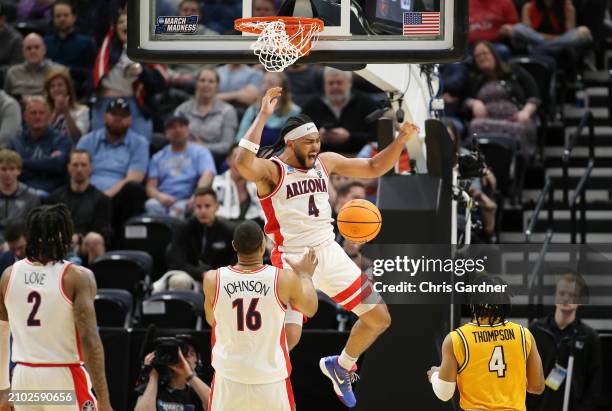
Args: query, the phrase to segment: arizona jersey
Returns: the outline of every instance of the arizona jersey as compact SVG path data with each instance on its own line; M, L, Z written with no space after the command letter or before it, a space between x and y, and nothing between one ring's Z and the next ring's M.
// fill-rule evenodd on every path
M264 384L283 381L290 375L291 369L286 340L284 325L286 307L279 298L277 291L279 268L265 265L258 270L245 272L231 266L219 268L217 272L215 296L213 302L214 321L212 335L212 365L216 372L226 379L245 384Z
M279 182L274 191L260 200L266 218L265 233L275 242L275 249L282 252L288 249L315 246L334 238L332 222L332 211L329 199L329 176L322 162L317 158L312 169L306 170L293 167L283 162L277 156L271 159L279 166L281 173Z
M531 335L529 331L520 325L506 321L495 325L478 325L471 322L460 327L451 333L453 344L453 350L459 366L457 381L460 394L460 408L465 409L496 410L526 410L525 402L526 396L526 361L531 349Z
M65 261L41 265L25 259L14 263L4 299L8 314L9 324L13 339L12 361L17 363L34 364L79 364L81 360L79 341L74 320L72 302L63 290L63 277L71 263Z

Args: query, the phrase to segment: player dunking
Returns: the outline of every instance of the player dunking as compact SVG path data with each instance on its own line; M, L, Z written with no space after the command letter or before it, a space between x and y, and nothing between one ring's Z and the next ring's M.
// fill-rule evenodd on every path
M9 324L13 339L12 359L16 364L10 389L43 392L51 390L71 391L75 400L71 406L15 405L15 411L35 410L94 411L112 411L105 376L103 348L98 334L94 306L96 284L92 272L63 260L70 246L73 233L72 222L69 210L63 205L37 207L29 213L26 224L27 232L26 258L7 268L0 279L0 390L9 388L8 372L9 362ZM92 382L96 396L92 392Z
M472 321L458 328L447 335L442 345L442 361L440 367L433 367L426 373L437 397L445 402L452 398L457 384L460 392L460 408L466 410L525 410L526 392L541 394L544 389L544 379L541 361L535 341L528 329L506 320L510 305L510 300L507 294L489 295L475 293L471 298ZM481 282L495 285L500 284L498 279L483 276Z
M367 278L334 240L328 189L330 174L335 173L343 176L372 179L383 175L396 163L407 141L418 129L411 124L405 125L399 135L391 145L371 159L350 159L333 152L320 153L321 140L316 125L305 115L290 118L281 130L279 141L268 153L260 153L263 157L280 154L271 158L257 158L262 131L269 116L273 113L282 90L277 87L268 90L262 100L259 114L241 141L236 166L245 179L255 182L266 217L266 233L275 243L272 259L273 264L284 268L287 257L302 253L305 247L314 247L319 263L313 279L316 287L346 309L358 315L359 319L352 329L346 345L341 355L322 358L320 364L322 372L331 379L336 393L345 405L352 407L357 403L350 383L354 378L352 372L358 358L390 324L391 319L386 306L373 292ZM288 311L287 322L296 322L301 328L301 315L298 322Z
M263 258L266 248L265 236L260 227L253 221L247 221L236 227L232 244L238 255L238 264L206 272L204 278L205 310L207 322L212 326L212 365L215 370L210 396L210 409L216 411L294 411L295 407L289 376L291 371L284 325L285 313L288 303L312 316L316 312L318 303L317 294L311 279L317 263L315 254L312 249L298 261L290 261L293 271L263 264Z

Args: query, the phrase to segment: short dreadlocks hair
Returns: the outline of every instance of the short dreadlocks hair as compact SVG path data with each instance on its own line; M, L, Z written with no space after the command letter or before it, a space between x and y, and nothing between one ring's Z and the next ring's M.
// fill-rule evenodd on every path
M69 209L63 204L58 204L49 206L40 206L30 211L27 216L26 223L27 240L26 255L28 259L44 262L57 261L63 260L66 256L71 244L73 233L73 224Z
M488 318L488 325L498 324L504 322L511 312L511 301L509 292L495 293L473 291L470 295L469 300L469 306L472 313L473 319L480 326L480 319ZM486 275L478 275L472 284L501 285L507 285L504 281L499 278Z

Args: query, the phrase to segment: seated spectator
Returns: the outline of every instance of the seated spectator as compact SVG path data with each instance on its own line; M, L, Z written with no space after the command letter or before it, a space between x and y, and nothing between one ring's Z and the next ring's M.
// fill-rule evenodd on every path
M51 114L49 106L45 98L41 96L31 96L26 98L24 112L25 130L19 135L10 140L8 147L20 154L23 164L23 171L20 176L20 181L35 189L42 191L44 195L50 193L65 182L68 155L72 147L71 141L66 137L59 134L50 127Z
M216 172L214 160L209 150L201 145L190 142L189 122L185 116L173 116L165 121L165 135L170 143L154 155L149 165L146 189L149 198L145 205L147 213L173 216L179 218L183 218L188 210L192 210L193 200L192 195L196 188L209 186Z
M203 273L207 270L235 263L235 255L232 245L234 224L216 215L219 205L215 191L211 188L198 188L194 194L194 216L177 227L167 253L167 265L169 269L185 271L193 277L196 281L201 282Z
M513 26L519 23L518 14L513 0L469 0L469 23L468 42L471 47L482 41L489 41L495 48L503 59L507 60L512 54L506 43L510 40Z
M5 92L0 90L0 147L6 147L10 139L11 138L21 133L22 128L21 125L21 108L18 102Z
M105 127L93 131L80 139L77 148L86 150L90 154L93 168L91 176L91 184L112 199L112 225L116 235L120 232L121 227L127 219L144 211L144 204L146 197L143 185L149 159L149 145L145 137L129 129L132 119L130 111L130 104L124 98L118 98L111 101L107 108L105 116Z
M555 368L564 375L568 365L570 351L574 354L572 381L568 410L596 410L600 401L605 368L602 356L601 341L597 331L580 319L577 312L580 305L587 304L589 292L585 280L577 273L569 272L560 276L555 289L555 311L544 318L534 321L529 328L537 344L542 360L544 375L549 376ZM556 391L548 383L542 395L528 395L526 404L529 410L563 410L566 380Z
M323 69L318 65L303 65L295 64L287 68L284 73L288 78L292 90L293 100L298 106L303 107L307 102L323 94Z
M302 107L303 112L313 119L319 130L322 151L333 151L351 154L356 154L365 144L376 139L375 124L369 124L365 122L364 118L378 108L369 96L357 91L352 91L352 72L344 72L327 66L324 70L324 96L315 98Z
M234 144L230 150L227 157L227 164L230 168L222 174L215 176L212 183L212 187L216 192L219 203L219 208L217 212L217 216L239 222L245 220L255 220L263 226L264 216L257 192L257 188L255 183L246 181L238 171L235 165L235 160L238 150L238 145Z
M125 99L130 105L132 120L130 128L150 141L153 133L153 119L156 114L155 110L154 95L163 90L166 84L166 70L164 66L159 64L141 64L130 60L127 54L127 12L122 10L116 22L115 30L108 33L103 42L96 59L93 82L96 97L96 101L92 109L91 129L95 130L103 127L105 122L105 110L109 103L116 98L120 97Z
M54 70L50 72L45 81L44 86L45 95L52 111L51 118L51 127L60 134L67 137L76 144L82 135L89 132L89 107L85 105L78 103L74 89L72 80L68 71L64 70Z
M444 102L444 119L448 121L452 121L454 125L457 129L460 135L464 135L465 130L464 125L460 118L461 114L460 110L467 93L467 89L469 84L469 70L468 65L462 62L445 64L440 66L440 80L443 84L444 88L442 97Z
M51 204L64 203L70 210L74 226L73 245L77 254L82 260L86 264L105 253L105 239L110 240L111 234L111 200L90 183L91 167L91 158L88 151L81 149L75 149L70 154L68 166L68 172L70 176L69 184L59 188L50 194L45 203Z
M512 40L515 47L526 48L533 54L545 54L558 55L559 51L568 50L576 53L583 47L591 43L593 39L590 30L585 26L576 27L576 12L571 0L532 0L522 6L522 24L517 25L512 32Z
M242 118L235 140L237 143L243 137L255 119L260 110L261 100L268 89L275 87L282 87L283 92L277 104L276 110L268 119L263 130L260 144L263 146L273 145L279 137L281 128L289 118L300 113L301 109L292 100L292 95L289 83L286 76L282 73L269 72L264 75L259 91L258 103L249 106Z
M22 165L22 160L18 153L7 149L0 149L0 236L4 237L4 230L9 222L17 220L24 220L29 211L40 205L40 200L35 191L17 180L21 173Z
M63 67L45 58L46 52L46 47L41 36L35 33L30 33L23 41L23 53L25 57L25 62L14 65L9 68L4 83L4 90L19 100L24 96L33 95L42 95L44 90L44 83L45 79L51 70Z
M218 35L219 33L211 29L203 24L201 9L198 0L182 0L179 4L175 14L178 16L191 16L195 15L198 16L198 27L196 33L198 35Z
M259 94L258 92L263 76L262 72L252 67L245 64L227 64L218 68L217 71L219 77L218 98L235 106L243 109L256 102Z
M276 16L277 14L276 8L274 0L253 0L252 11L252 17L265 17Z
M26 234L27 234L26 228L24 222L21 220L15 220L8 223L5 230L4 237L8 249L0 254L0 272L4 272L4 270L15 263L15 262L25 258L25 252L27 244Z
M7 71L11 65L15 65L23 61L23 54L22 35L17 30L7 23L6 9L7 7L0 2L0 44L3 44L0 48L0 85L1 87Z
M47 57L56 62L69 68L71 76L74 80L77 86L77 90L82 91L82 87L90 77L96 55L96 46L93 38L89 36L78 34L75 29L75 25L77 17L75 13L74 6L70 0L56 0L52 7L54 32L55 33L46 35L44 39L47 49Z
M520 147L525 158L529 157L535 152L536 126L533 118L537 111L540 101L537 85L529 73L517 65L509 65L503 62L497 52L489 42L480 42L474 49L474 69L471 74L470 83L469 98L465 101L465 105L471 112L473 118L469 126L469 137L475 133L482 137L493 134L515 139L520 143Z
M234 140L238 121L235 109L229 104L219 99L218 94L219 78L216 72L209 69L204 69L199 74L194 97L176 107L175 114L185 116L189 121L189 127L195 140L208 148L213 155L217 164L225 157Z

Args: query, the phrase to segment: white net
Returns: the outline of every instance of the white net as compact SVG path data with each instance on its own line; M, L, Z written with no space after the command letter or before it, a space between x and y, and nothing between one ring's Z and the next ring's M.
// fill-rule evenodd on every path
M286 23L281 20L275 20L273 21L260 21L246 22L241 24L250 31L261 31L257 40L251 46L261 63L267 71L274 72L281 72L287 67L295 63L297 59L309 53L318 40L319 28L318 24L306 23L292 23L290 29L291 33L287 33Z

